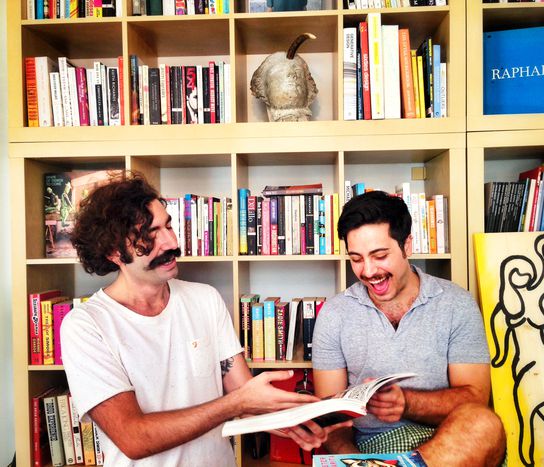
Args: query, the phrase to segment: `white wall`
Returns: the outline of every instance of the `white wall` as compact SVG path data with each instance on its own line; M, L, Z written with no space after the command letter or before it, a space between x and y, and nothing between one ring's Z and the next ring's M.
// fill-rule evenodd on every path
M0 466L7 466L12 458L14 450L13 402L12 371L11 308L11 271L10 224L9 184L7 150L7 102L6 13L6 0L0 0L0 212L4 221L3 226L0 230L0 399L2 403L2 416L0 416Z

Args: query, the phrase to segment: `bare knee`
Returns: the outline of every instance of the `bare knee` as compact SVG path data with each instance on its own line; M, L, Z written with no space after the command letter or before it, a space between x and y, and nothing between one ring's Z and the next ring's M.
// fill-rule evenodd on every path
M495 436L499 439L504 436L504 430L502 422L499 416L490 408L481 404L473 403L466 403L453 410L448 418L453 420L458 419L463 422L469 431L473 431L475 435L481 435L487 438L490 436Z

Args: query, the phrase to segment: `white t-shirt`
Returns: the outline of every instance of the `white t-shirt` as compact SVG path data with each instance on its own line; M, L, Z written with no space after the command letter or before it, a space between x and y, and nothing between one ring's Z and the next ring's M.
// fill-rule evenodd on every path
M115 395L127 391L134 391L139 404L144 413L186 408L223 396L220 362L241 352L241 347L233 328L231 318L219 293L211 286L174 279L169 281L170 297L168 304L159 315L152 317L142 316L121 305L100 290L78 308L69 313L62 322L61 333L64 365L74 402L81 417L87 416L89 410ZM235 466L233 451L228 440L221 437L219 426L197 439L159 454L137 461L127 458L104 433L100 432L106 466L156 466L167 467L196 465Z

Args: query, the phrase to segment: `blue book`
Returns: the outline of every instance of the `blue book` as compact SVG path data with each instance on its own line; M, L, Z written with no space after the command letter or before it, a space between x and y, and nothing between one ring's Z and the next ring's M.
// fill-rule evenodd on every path
M433 61L433 118L441 118L441 111L440 107L441 103L440 94L440 69L441 53L441 49L439 44L433 44L433 55L432 53Z
M44 19L44 4L43 0L37 0L35 6L36 9L35 14L35 19ZM30 18L28 19L32 19L34 18Z
M400 467L421 467L426 465L420 455L416 450L411 452L380 454L365 454L359 453L335 455L331 454L319 455L313 455L312 467L330 467L363 466L388 465Z
M239 253L242 255L248 255L247 222L247 204L248 197L250 193L249 189L245 188L240 188L239 191Z
M353 196L357 196L365 193L365 184L364 182L360 182L353 185L352 184Z
M544 46L544 27L528 28L489 32L485 33L483 40L484 62L483 78L484 92L484 114L509 114L540 113L544 112Z

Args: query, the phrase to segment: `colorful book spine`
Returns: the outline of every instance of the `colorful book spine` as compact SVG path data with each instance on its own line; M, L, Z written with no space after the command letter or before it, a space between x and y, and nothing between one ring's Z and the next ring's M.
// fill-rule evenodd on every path
M264 300L264 308L263 312L264 320L264 357L265 361L276 361L276 332L275 309L276 303L280 302L280 297L269 297Z
M73 465L76 463L74 446L72 432L72 426L68 396L66 392L57 396L57 403L59 415L60 430L62 438L63 450L64 448L65 461L67 465Z
M242 255L248 255L247 223L247 202L250 191L246 188L240 188L238 192L239 198L239 253Z
M43 336L42 321L41 302L61 295L60 290L50 290L50 291L31 293L29 296L29 330L30 352L30 363L33 365L39 365L43 364Z
M415 82L413 77L409 30L402 27L399 31L399 48L400 72L402 95L402 114L403 118L416 118L416 111L414 85Z
M382 41L381 18L380 13L370 13L367 15L368 29L369 55L370 71L371 114L373 119L384 119L384 82Z
M313 331L315 323L315 301L314 297L304 297L302 307L303 312L302 319L303 327L302 325L303 335L303 359L306 361L311 361L312 355L312 345Z
M258 302L251 304L252 322L252 361L264 361L264 307L263 303Z
M93 422L89 420L85 421L81 420L81 432L83 449L84 461L85 465L96 465L96 461L94 441Z
M270 218L270 200L265 198L262 202L262 255L271 255L271 241Z
M26 89L27 111L27 123L29 127L39 127L38 99L38 95L36 75L35 57L25 57L25 71Z
M361 51L360 55L361 59L362 90L363 110L363 117L366 121L372 118L371 107L370 78L369 46L368 39L368 24L366 21L359 23L360 47Z
M288 331L289 307L289 302L278 302L275 307L276 323L276 352L275 352L277 360L286 360L287 333Z
M278 242L278 197L271 197L270 202L270 255L279 255Z
M76 75L76 79L77 95L79 116L80 126L90 126L89 107L87 91L86 69L82 67L76 67L75 71Z
M72 301L68 300L53 304L53 337L54 359L54 365L62 365L62 354L60 334L60 330L62 322L64 318L72 308Z
M339 200L338 193L332 193L332 210L333 226L337 226L340 213L339 204ZM337 229L335 227L332 229L333 241L333 249L332 254L336 255L340 255L340 242Z

